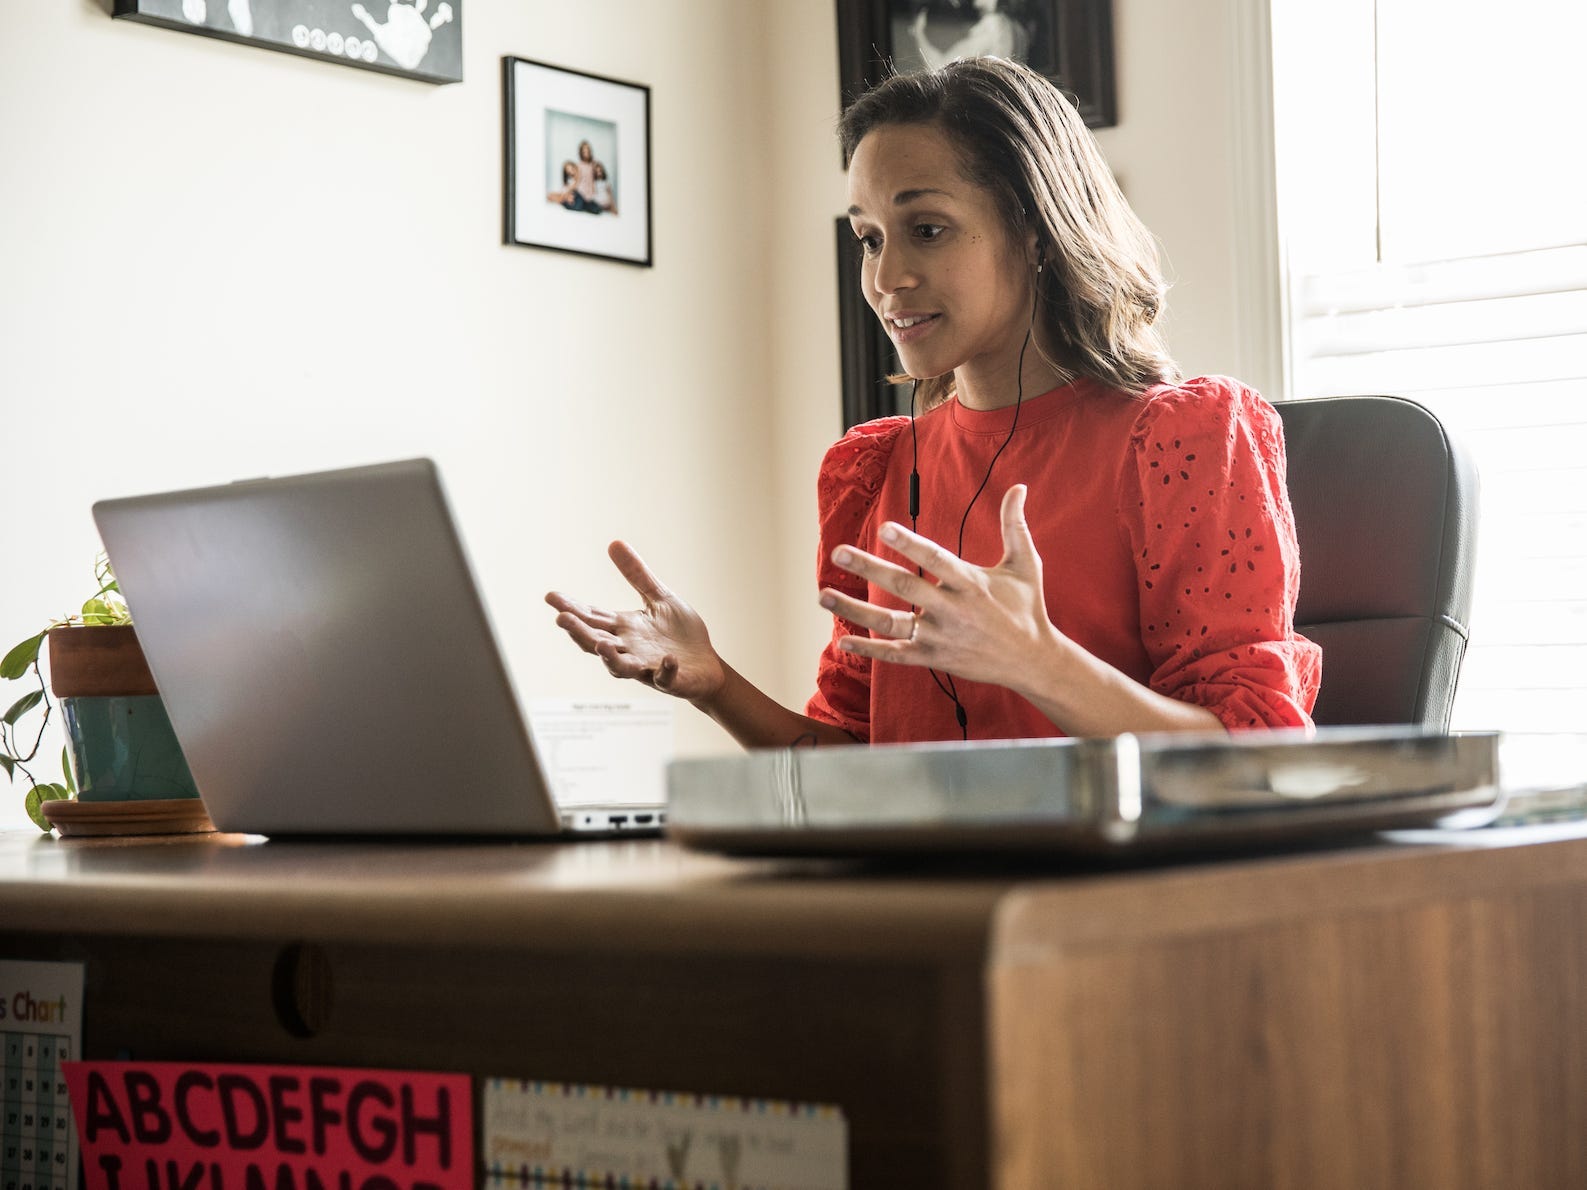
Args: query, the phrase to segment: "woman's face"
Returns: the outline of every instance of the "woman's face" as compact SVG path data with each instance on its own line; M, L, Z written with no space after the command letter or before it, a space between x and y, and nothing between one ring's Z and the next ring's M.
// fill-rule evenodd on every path
M591 144L587 141L582 141L579 146L578 152L581 161L589 162L593 157Z
M1014 243L997 212L992 196L963 177L953 145L934 125L885 125L867 134L853 152L848 177L851 225L863 246L862 285L865 298L884 323L907 372L920 379L956 372L962 385L980 373L995 375L1014 367L1030 323L1032 266L1026 246Z

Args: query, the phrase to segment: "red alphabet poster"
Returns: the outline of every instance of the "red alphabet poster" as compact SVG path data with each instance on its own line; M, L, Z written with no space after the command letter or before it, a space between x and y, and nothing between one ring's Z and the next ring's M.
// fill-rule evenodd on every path
M85 1190L469 1190L474 1180L471 1085L467 1075L315 1067L121 1062L69 1062L64 1069L83 1154Z

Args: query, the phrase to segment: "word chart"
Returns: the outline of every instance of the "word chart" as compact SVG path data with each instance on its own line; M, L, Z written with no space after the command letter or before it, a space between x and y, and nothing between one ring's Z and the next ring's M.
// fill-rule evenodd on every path
M0 1190L72 1190L77 1168L77 1145L62 1063L76 1058L80 1050L83 983L83 967L79 964L0 960L0 1041L3 1045L3 1073L0 1080Z

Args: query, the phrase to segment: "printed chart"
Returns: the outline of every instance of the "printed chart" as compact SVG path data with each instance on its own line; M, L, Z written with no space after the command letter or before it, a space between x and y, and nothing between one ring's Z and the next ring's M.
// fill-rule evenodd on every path
M19 962L0 960L0 1041L3 1045L3 1079L0 1083L0 1190L72 1190L78 1163L76 1137L61 1063L75 1059L80 1051L83 972L81 964Z
M847 1125L841 1110L834 1105L493 1078L484 1085L482 1158L485 1168L485 1190L530 1190L537 1187L621 1187L636 1190L847 1190Z

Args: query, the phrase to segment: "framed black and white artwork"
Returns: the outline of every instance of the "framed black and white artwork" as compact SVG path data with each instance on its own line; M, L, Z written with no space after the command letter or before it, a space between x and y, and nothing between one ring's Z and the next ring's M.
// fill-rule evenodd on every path
M986 54L1019 60L1050 78L1070 96L1088 127L1108 127L1118 122L1114 74L1111 0L837 0L841 95L843 106L887 76L890 67L902 72L937 66L954 58Z
M115 0L113 16L433 83L462 81L462 0L177 0Z
M578 253L644 266L653 264L651 239L649 87L514 57L504 57L505 210L504 243Z

